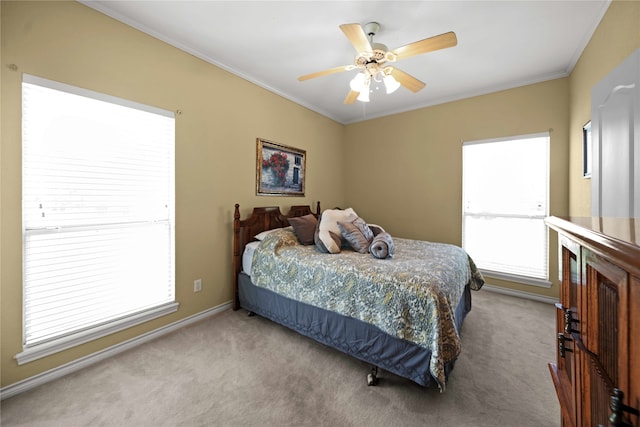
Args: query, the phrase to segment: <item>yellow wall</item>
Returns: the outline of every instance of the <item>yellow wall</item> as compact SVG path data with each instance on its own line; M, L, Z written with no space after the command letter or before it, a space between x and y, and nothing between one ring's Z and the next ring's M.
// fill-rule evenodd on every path
M568 78L551 81L472 98L347 126L345 139L346 177L347 198L356 211L369 221L383 225L394 235L461 244L461 141L474 140L538 132L551 128L550 214L556 215L590 216L590 180L582 178L582 127L590 118L591 88L636 49L640 47L640 1L615 1L611 4L573 71ZM550 232L549 275L554 285L549 289L490 279L491 284L521 291L556 297L558 292L557 235Z
M570 180L570 215L575 216L590 216L591 209L590 204L591 180L582 177L582 128L584 124L591 120L591 89L595 85L633 52L640 47L640 1L614 1L610 5L606 14L581 56L570 77L570 162L569 166Z
M1 383L3 387L156 328L231 300L231 227L233 203L240 203L246 215L250 206L306 204L321 200L323 207L352 206L367 220L379 223L396 235L459 244L461 237L461 141L539 132L551 129L551 214L589 214L589 190L581 176L581 127L589 118L591 87L640 45L640 2L613 2L570 77L350 125L345 127L75 2L1 2L1 88L0 261ZM20 83L23 72L171 110L183 110L176 124L176 262L177 298L181 305L177 313L64 352L18 367L12 357L21 350L21 186ZM306 198L255 197L255 156L257 136L307 150ZM553 296L557 296L557 272L556 239L552 232L550 263L554 287L548 290L498 281L492 284ZM203 292L194 294L191 284L195 278L203 278ZM12 72L10 63L19 68Z
M380 224L394 236L461 244L462 182L462 141L477 140L542 132L551 130L551 179L550 210L553 215L567 215L568 186L565 166L568 160L568 80L565 78L472 98L347 126L344 158L349 159L346 174L348 199L358 214L370 222ZM499 281L492 278L489 283L522 291L557 297L557 280L553 276L554 286L548 289ZM550 254L551 272L557 269L557 253L555 236L551 235ZM514 249L527 242L520 242L513 236Z
M231 235L234 203L240 203L244 216L251 205L277 205L287 208L293 204L314 204L317 199L327 206L344 205L341 153L344 126L300 106L75 2L2 2L2 81L1 224L1 382L4 386L172 322L227 302L231 299ZM181 307L177 313L65 352L20 366L12 359L21 349L21 267L21 73L27 73L174 111L183 110L176 123L176 295ZM255 196L256 140L257 136L307 151L306 198ZM193 293L193 280L203 278L203 292ZM326 173L326 165L332 165L332 173ZM17 72L7 68L15 63Z

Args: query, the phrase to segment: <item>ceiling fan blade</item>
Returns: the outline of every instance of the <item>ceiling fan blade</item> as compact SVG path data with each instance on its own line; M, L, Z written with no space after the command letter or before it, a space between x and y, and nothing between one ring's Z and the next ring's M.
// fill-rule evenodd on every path
M352 24L344 24L340 25L340 28L354 47L358 53L365 52L372 52L372 48L366 34L360 24L354 23Z
M354 103L359 95L359 92L351 90L346 97L344 101L344 104L350 104Z
M298 77L298 81L304 81L310 79L319 77L344 71L348 71L353 69L356 67L353 65L348 65L344 66L336 67L329 69L309 74Z
M425 53L441 49L452 47L457 45L457 38L454 32L449 32L435 36L400 47L392 50L392 52L396 54L396 60L398 60Z
M411 91L415 93L419 91L427 85L414 77L394 67L393 66L391 73L394 78L403 86Z

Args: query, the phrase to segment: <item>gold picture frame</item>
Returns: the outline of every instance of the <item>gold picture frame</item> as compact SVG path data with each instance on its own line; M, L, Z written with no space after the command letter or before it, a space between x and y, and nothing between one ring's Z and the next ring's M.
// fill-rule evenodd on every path
M276 143L262 138L257 138L256 175L256 195L263 195L294 196L305 196L306 161L306 151L292 147Z

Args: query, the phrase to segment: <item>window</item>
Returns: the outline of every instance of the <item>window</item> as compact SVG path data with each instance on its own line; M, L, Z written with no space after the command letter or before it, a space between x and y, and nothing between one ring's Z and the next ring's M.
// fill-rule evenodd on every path
M549 136L545 133L511 138L467 142L463 146L463 246L482 271L488 276L542 286L550 286L548 279L548 233L543 219L548 215Z
M17 355L18 363L24 363L177 310L175 299L174 176L175 121L174 113L24 74L22 89L23 100L23 352Z

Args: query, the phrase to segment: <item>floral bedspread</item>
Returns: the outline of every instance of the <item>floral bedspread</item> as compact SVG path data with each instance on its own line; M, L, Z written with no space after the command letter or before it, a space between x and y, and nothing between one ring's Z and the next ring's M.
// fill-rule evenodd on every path
M390 335L413 342L431 351L430 372L443 392L446 380L445 365L457 358L461 350L460 336L455 326L455 310L468 282L472 290L479 290L485 281L464 249L453 245L405 239L394 237L395 251L394 258L378 259L369 254L362 254L346 249L339 254L320 253L314 246L301 246L293 232L283 229L268 235L254 252L251 276L254 284L299 301L373 324Z

